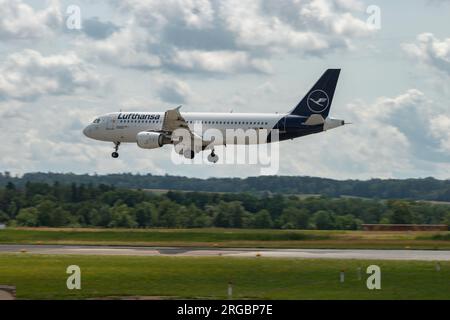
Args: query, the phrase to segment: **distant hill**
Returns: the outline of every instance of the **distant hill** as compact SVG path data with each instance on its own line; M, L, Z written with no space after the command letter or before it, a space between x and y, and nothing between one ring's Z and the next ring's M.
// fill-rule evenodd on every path
M101 184L110 185L120 188L143 189L158 189L219 192L245 192L258 193L265 192L289 194L319 194L333 197L344 196L351 196L386 199L405 199L439 201L450 201L450 180L440 180L432 178L414 179L373 179L365 181L357 180L339 180L302 176L271 176L251 177L243 179L237 178L218 178L200 179L176 176L137 175L127 173L121 174L97 175L85 175L50 173L28 173L21 177L13 177L6 173L0 173L0 186L5 186L9 181L19 187L23 186L28 182L42 182L50 184L57 182L63 184L90 184L97 185Z

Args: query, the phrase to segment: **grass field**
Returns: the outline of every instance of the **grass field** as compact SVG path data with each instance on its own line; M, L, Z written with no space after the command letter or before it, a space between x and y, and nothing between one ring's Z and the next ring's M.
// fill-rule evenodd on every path
M171 298L202 298L211 299L226 298L228 281L233 281L233 298L247 299L450 299L450 262L441 262L441 271L435 271L435 262L396 261L320 260L253 258L206 257L143 257L97 256L52 256L21 254L0 254L0 284L17 286L17 299L63 299L112 298L136 296ZM367 290L365 269L372 264L380 265L381 271L381 290ZM66 285L67 276L66 268L70 265L78 265L81 269L81 290L67 290ZM339 282L340 270L345 270L346 278L344 283ZM362 267L362 280L358 280L357 267Z
M393 249L433 249L450 250L450 232L376 232L354 231L340 231L256 230L228 229L149 229L145 230L127 229L63 229L39 228L0 229L0 244L77 244L153 246L247 247L288 248L348 248Z

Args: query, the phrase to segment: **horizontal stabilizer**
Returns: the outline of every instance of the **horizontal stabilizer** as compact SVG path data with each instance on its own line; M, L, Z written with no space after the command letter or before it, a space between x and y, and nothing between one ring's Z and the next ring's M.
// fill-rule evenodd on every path
M308 125L311 126L324 124L325 120L321 115L317 114L312 114L304 123L304 125Z

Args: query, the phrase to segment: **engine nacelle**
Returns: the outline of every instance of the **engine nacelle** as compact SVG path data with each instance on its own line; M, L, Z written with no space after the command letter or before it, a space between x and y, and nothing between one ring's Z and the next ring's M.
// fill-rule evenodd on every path
M154 149L162 147L165 143L164 142L165 138L163 134L155 132L141 132L137 134L137 144L140 148L147 149Z

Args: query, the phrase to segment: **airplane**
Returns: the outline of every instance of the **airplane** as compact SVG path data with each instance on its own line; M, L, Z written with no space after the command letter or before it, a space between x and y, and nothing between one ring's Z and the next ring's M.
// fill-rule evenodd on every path
M172 144L178 153L189 159L193 159L197 153L208 150L212 150L207 160L216 164L218 157L215 153L214 146L230 144L268 143L292 139L333 129L348 124L343 120L335 119L328 117L341 69L328 69L308 92L302 100L290 111L286 113L216 113L180 112L181 106L164 112L116 112L99 116L83 130L84 135L92 139L114 143L113 159L119 157L119 146L123 143L136 143L140 148L149 149L155 149ZM210 138L206 138L206 131L214 129L225 136L231 130L240 130L240 135L252 129L266 134L255 142L243 139L237 139L232 141ZM277 130L278 136L277 140L272 138L272 130ZM178 130L183 130L187 133L181 139ZM199 125L201 127L200 132L197 131Z

